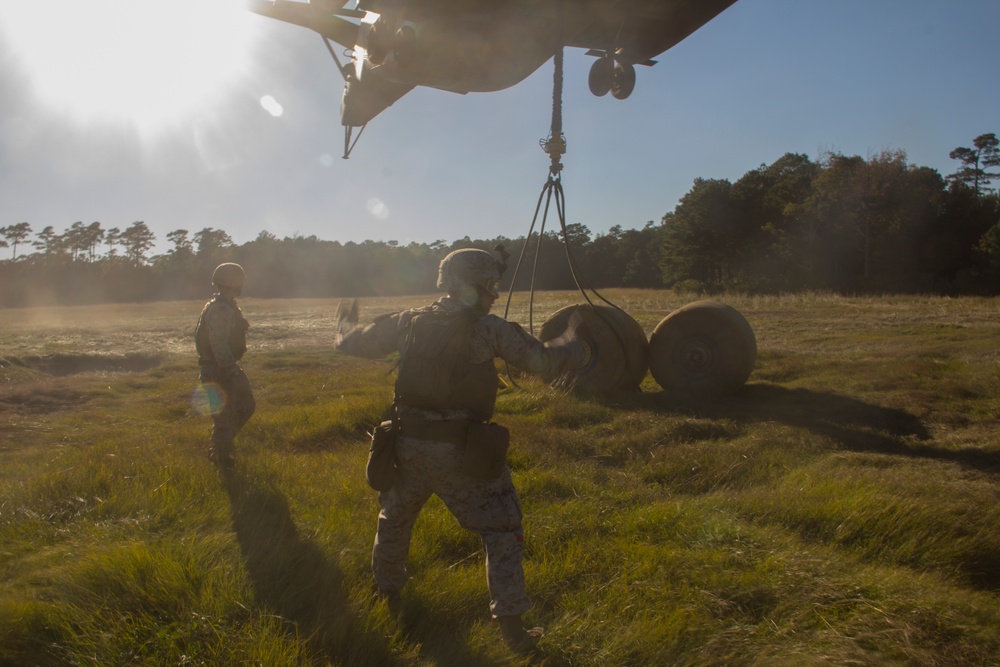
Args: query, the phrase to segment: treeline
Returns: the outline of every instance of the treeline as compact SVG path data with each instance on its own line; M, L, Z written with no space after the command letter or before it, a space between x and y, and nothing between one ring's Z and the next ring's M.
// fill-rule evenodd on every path
M525 238L463 239L447 244L442 241L402 246L394 242L343 243L299 236L280 239L265 231L252 241L236 246L225 232L208 228L189 238L185 229L170 233L175 246L169 252L146 259L128 250L101 254L77 250L42 251L0 262L0 305L7 307L34 305L189 299L203 297L210 292L210 277L215 266L227 260L242 263L248 275L244 295L258 297L318 297L400 295L435 292L438 262L451 250L473 246L492 251L500 244L510 256L503 288L508 288L520 258L517 287L529 289L533 271L535 289L572 289L576 283L567 258L563 237L567 238L581 273L576 276L588 286L632 285L646 287L662 286L656 265L659 228L651 222L642 230L622 230L619 226L594 240L583 225L567 225L565 234L546 233L540 242L535 234L525 250ZM133 225L149 229L141 220Z
M491 250L501 244L510 255L504 288L508 288L519 260L517 289L573 289L578 281L585 287L665 287L705 293L727 290L758 292L813 290L852 292L1000 293L1000 201L990 185L1000 175L990 170L1000 165L1000 152L995 134L977 136L972 148L958 147L950 154L961 166L947 178L930 168L910 165L903 151L886 151L867 158L830 153L817 162L794 153L749 172L735 182L699 178L673 211L637 230L617 225L597 236L580 223L530 238L462 239L451 243L341 242L298 236L280 239L265 231L252 241L238 246L224 230L174 230L165 237L174 246L165 254L149 256L157 238L142 220L122 229L76 222L60 234L50 225L36 232L27 221L0 228L0 247L11 248L11 257L0 262L0 306L187 299L205 297L213 268L222 261L239 261L249 273L245 295L260 297L318 297L396 295L434 292L438 262L451 250L465 246Z
M664 284L708 291L720 289L772 292L813 289L843 292L999 293L1000 288L1000 202L988 184L1000 176L988 169L1000 165L997 137L993 134L977 136L975 149L959 148L951 153L963 166L946 179L933 169L908 164L904 151L886 151L866 159L829 153L819 164L800 154L786 154L771 165L763 165L735 181L698 179L673 212L663 217L661 266Z

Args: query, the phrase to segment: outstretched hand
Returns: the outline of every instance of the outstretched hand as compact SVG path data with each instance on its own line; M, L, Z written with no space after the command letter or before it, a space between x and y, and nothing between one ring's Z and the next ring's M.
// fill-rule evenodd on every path
M595 341L588 324L577 310L572 313L562 334L547 344L566 347L570 352L570 356L563 370L550 385L555 388L566 391L572 391L577 385L584 374L590 370L596 351Z
M345 336L358 327L358 300L352 298L345 301L341 300L338 304L335 317L336 317L337 328L336 341L338 346Z

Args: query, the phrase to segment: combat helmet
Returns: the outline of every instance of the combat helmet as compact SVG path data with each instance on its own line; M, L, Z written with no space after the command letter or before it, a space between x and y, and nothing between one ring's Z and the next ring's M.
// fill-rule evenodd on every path
M472 248L467 248L452 251L440 262L437 286L451 293L457 294L472 287L481 289L494 298L500 296L498 291L501 278L501 268L497 260L488 251Z
M222 263L214 270L212 278L212 284L218 287L226 287L234 289L240 288L244 285L245 275L243 268L239 264L233 263Z

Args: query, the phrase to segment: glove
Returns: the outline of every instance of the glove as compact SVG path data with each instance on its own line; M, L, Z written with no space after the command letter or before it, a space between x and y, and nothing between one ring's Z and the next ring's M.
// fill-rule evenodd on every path
M349 298L346 303L342 299L338 304L336 314L336 318L338 325L338 329L348 325L352 328L358 324L358 300Z
M567 355L559 370L563 373L584 368L590 363L592 355L591 343L592 337L588 326L577 309L571 314L564 331L557 337L544 343L546 348L560 348L566 351Z
M546 347L564 347L568 353L568 357L562 371L551 384L557 388L571 391L595 361L596 351L595 342L588 325L578 310L573 312L569 319L565 330L560 336L546 343Z
M345 303L342 299L338 304L335 317L337 325L337 332L335 338L336 345L339 346L345 337L354 330L358 328L358 303L357 299L350 299Z

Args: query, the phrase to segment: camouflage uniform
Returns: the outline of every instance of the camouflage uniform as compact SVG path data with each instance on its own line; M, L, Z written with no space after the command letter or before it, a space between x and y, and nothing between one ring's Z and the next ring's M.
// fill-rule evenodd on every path
M238 364L246 350L246 332L250 326L234 300L218 293L205 306L200 316L196 332L196 347L199 355L200 381L208 396L214 425L211 441L213 458L224 461L232 456L234 438L255 411L255 401L249 380Z
M460 468L461 446L458 442L407 436L407 421L459 423L482 418L463 409L428 410L397 404L402 426L402 435L397 445L397 479L389 491L379 493L380 511L372 558L373 573L380 591L390 594L401 589L407 580L406 560L413 527L422 507L432 494L438 495L463 527L480 535L486 554L487 580L491 597L490 610L495 617L519 615L531 607L531 602L526 593L522 561L524 539L521 507L507 466L498 478L484 481L467 476ZM564 347L547 347L518 326L495 315L480 315L472 324L469 344L470 362L476 365L499 357L519 368L543 375L553 375L573 361L571 351ZM357 329L346 335L338 348L350 354L374 358L402 348L408 321L417 310L380 317L364 330ZM451 297L443 297L431 307L454 312L463 306Z

